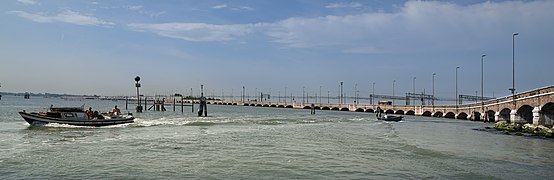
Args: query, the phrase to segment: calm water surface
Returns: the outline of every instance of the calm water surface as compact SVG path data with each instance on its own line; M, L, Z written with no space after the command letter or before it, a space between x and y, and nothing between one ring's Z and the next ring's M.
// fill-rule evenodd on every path
M374 114L331 111L317 111L317 115L310 115L308 110L214 105L208 106L209 117L195 117L188 106L182 114L179 106L176 113L170 105L167 112L151 112L136 114L136 123L131 124L97 128L49 124L45 126L30 126L16 113L21 110L34 111L43 111L52 104L56 106L91 106L98 111L108 111L115 105L121 107L123 112L127 112L124 101L75 100L35 97L25 101L22 97L4 96L0 102L0 179L181 179L185 178L200 179L552 179L554 175L554 140L535 137L515 136L484 130L489 124L467 121L408 116L402 122L390 123L376 120Z

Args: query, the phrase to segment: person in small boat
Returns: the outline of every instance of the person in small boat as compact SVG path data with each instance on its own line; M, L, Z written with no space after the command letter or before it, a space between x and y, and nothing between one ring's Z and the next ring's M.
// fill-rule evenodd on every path
M98 111L94 111L93 116L95 117L93 118L100 119L104 119L104 115L103 117L101 114L100 115Z
M91 107L90 106L88 110L85 111L87 112L85 112L88 118L88 119L92 119L93 117L93 112Z
M115 105L114 109L111 111L110 115L120 115L121 113L120 109L116 106L118 105Z

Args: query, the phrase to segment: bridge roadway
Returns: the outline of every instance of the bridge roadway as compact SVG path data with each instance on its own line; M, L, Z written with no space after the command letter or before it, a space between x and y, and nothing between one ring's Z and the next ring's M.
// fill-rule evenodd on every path
M510 123L530 123L538 125L553 125L554 121L554 85L547 87L541 88L520 93L513 96L508 96L486 101L471 104L434 106L429 105L423 106L387 105L366 105L344 104L332 104L314 103L316 109L323 110L366 112L374 113L379 106L383 113L391 114L408 115L415 115L442 118L460 119L491 122L506 121ZM311 109L311 103L291 102L263 102L219 101L210 101L209 104L226 105L235 105L265 107Z

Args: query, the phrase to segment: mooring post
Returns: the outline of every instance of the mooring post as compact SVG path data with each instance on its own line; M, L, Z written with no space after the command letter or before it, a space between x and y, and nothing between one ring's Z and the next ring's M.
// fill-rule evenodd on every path
M148 107L147 104L147 97L145 94L144 97L145 103L144 101L145 106L145 112L147 109L146 108ZM140 100L139 101L140 103Z
M176 104L176 100L174 95L173 100L173 110L175 113L176 110L176 106L175 108Z
M193 92L193 88L191 88L191 93L190 100L191 98L190 104L191 102L191 107L192 111L190 112L194 113L194 103Z
M126 104L125 105L125 109L128 110L128 98L129 97L125 96L125 100Z
M181 111L183 114L184 110L184 96L181 96Z
M207 102L206 97L203 96L203 85L201 85L201 95L200 97L198 116L201 116L203 112L205 117L206 115L207 117Z

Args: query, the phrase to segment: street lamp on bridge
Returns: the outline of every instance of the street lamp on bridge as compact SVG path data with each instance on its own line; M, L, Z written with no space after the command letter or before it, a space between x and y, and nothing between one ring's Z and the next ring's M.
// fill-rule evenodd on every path
M372 95L370 101L372 102L369 104L374 104L375 89L375 82L373 82L372 85Z
M456 101L455 103L456 105L456 113L458 109L458 101L459 103L458 96L458 69L461 67L456 67L455 76L455 93L456 99L455 97Z
M512 39L512 88L508 90L510 90L512 94L514 105L514 109L516 108L515 99L516 99L515 94L515 36L520 35L517 32L513 34Z
M413 77L413 93L415 97L415 85L416 77ZM413 98L413 102L412 100L414 107L415 105L415 98Z
M435 103L434 105L435 96L435 87L434 82L435 84L435 79L436 73L433 73L432 76L432 100L433 110L434 108Z
M394 102L395 98L394 95L395 97L395 82L397 81L393 80L392 96L392 104L390 105L394 106Z
M481 104L482 112L484 116L482 117L486 117L484 119L486 122L487 116L485 115L484 108L484 70L483 65L485 55L486 56L484 53L481 57Z

